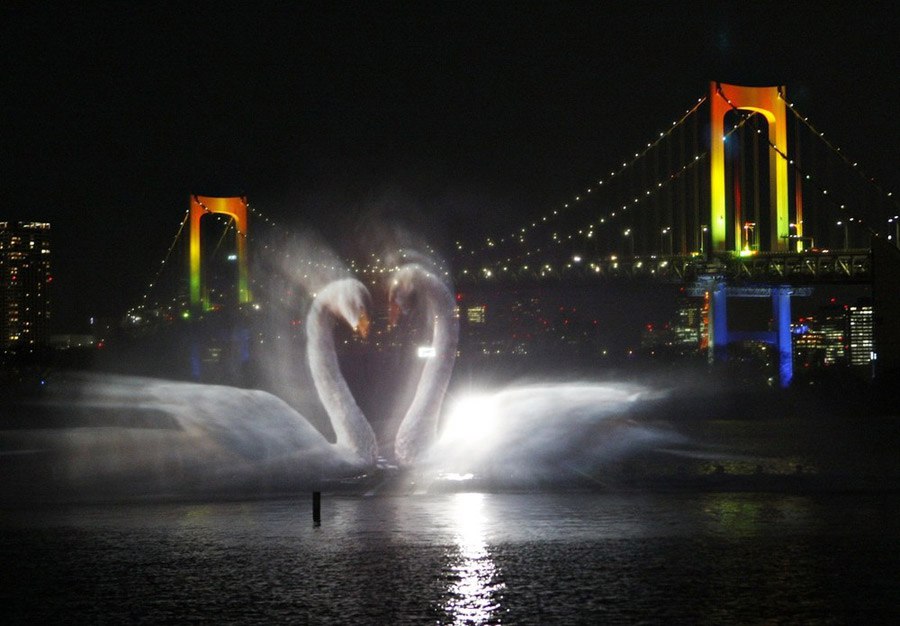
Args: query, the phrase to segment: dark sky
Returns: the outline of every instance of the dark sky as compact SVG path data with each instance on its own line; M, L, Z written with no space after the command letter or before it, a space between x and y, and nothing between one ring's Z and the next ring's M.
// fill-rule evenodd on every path
M57 317L70 329L92 314L119 314L136 301L159 262L187 206L189 193L220 195L247 194L256 209L284 223L318 228L330 239L349 238L367 218L400 219L441 246L478 228L494 233L567 198L652 138L708 90L709 80L749 84L785 84L796 107L887 187L900 190L900 76L898 23L890 4L840 8L818 3L773 3L595 2L311 3L297 2L189 3L47 3L15 1L0 8L0 167L1 219L53 222Z

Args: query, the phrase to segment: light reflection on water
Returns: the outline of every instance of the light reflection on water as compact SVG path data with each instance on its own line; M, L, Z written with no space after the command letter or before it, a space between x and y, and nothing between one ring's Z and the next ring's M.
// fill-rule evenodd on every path
M484 493L460 493L453 496L454 505L455 540L458 550L458 562L451 567L457 578L450 588L450 593L444 608L457 624L485 624L496 620L496 614L500 608L499 597L506 585L499 578L499 571L489 552L485 535L483 504Z
M0 600L6 622L151 623L188 622L357 624L744 623L900 623L900 499L894 494L804 496L776 494L449 494L414 497L323 496L321 528L312 526L310 499L257 502L99 506L0 512Z

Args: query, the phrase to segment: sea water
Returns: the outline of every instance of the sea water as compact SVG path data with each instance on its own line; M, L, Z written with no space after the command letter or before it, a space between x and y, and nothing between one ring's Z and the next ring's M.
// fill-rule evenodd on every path
M187 623L431 624L766 623L897 623L900 615L900 494L822 494L810 495L707 493L655 494L572 492L505 494L460 493L368 497L323 494L320 526L312 523L311 496L265 501L127 504L7 509L0 511L1 605L5 623Z

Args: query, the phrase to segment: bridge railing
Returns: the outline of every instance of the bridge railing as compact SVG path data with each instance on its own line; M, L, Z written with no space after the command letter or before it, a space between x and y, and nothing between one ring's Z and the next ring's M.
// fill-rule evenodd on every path
M827 282L865 282L871 280L872 272L872 262L870 249L850 249L837 251L773 252L758 253L750 256L739 256L728 259L726 276L736 279L783 281L790 283Z

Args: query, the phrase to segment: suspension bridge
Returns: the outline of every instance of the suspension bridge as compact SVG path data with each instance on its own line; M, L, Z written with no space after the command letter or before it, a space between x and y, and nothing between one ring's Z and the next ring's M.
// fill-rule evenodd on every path
M793 105L783 87L751 87L712 82L709 89L668 126L661 129L643 145L561 203L502 232L473 239L456 238L448 266L440 268L449 279L468 288L500 290L518 285L579 285L610 280L657 280L682 282L695 295L710 299L708 343L714 359L726 359L726 347L740 336L727 328L726 301L735 297L771 297L775 329L755 334L773 345L780 356L779 376L784 386L791 380L790 298L821 284L869 284L885 303L895 304L900 253L900 205L890 189L885 189ZM291 256L295 268L332 276L349 272L372 284L404 259L404 251L377 251L362 260L342 260L320 247L285 250L249 232L249 223L277 231L277 225L243 198L193 197L161 264L131 316L187 317L225 306L252 306L263 297L249 267L248 248L272 249L274 255ZM884 335L880 344L900 356L900 338ZM218 227L203 226L211 215Z

